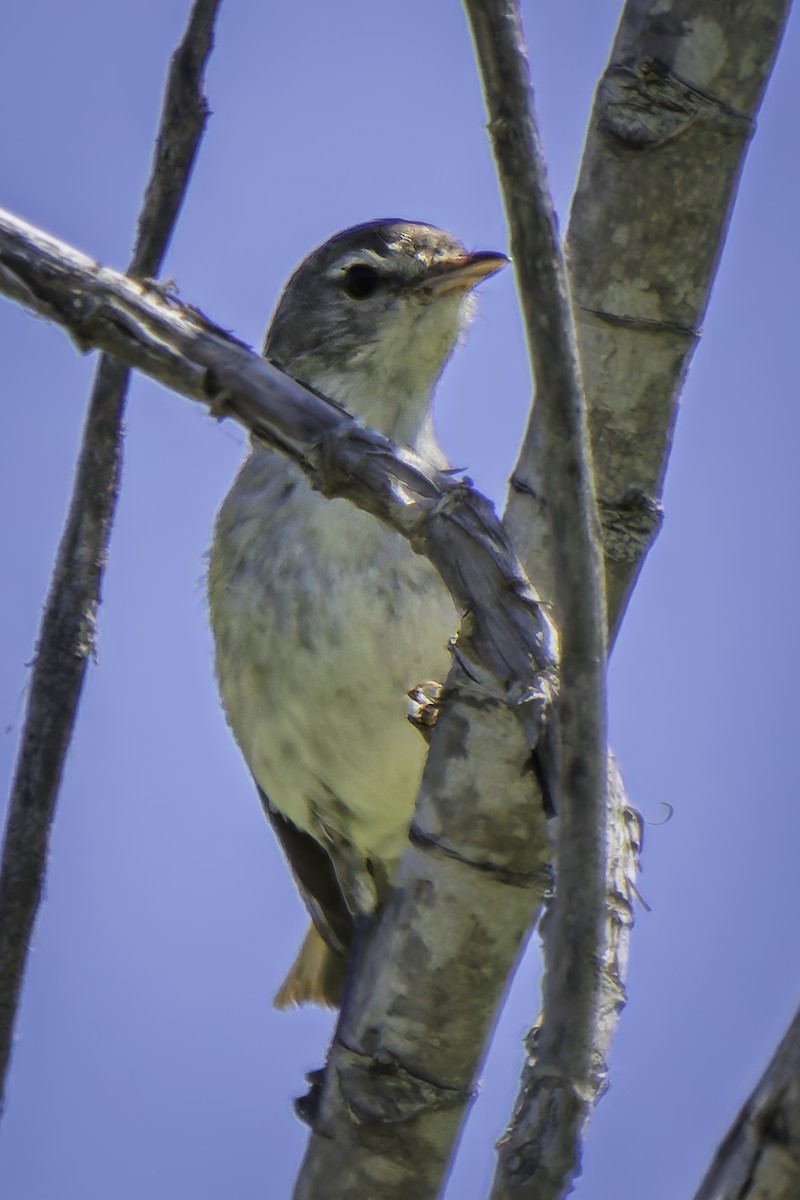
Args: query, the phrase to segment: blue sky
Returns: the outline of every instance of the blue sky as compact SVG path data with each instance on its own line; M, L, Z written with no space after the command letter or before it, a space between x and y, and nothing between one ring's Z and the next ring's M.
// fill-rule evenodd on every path
M214 513L243 453L243 434L144 380L135 381L128 412L124 481L101 612L98 664L91 670L61 795L46 895L34 940L0 1144L0 1185L14 1200L286 1197L306 1138L290 1109L305 1071L320 1064L332 1020L318 1011L275 1014L269 1005L306 921L222 716L214 687L203 591L204 558ZM791 935L800 899L797 739L797 447L800 437L796 341L800 187L795 118L800 106L800 31L794 19L762 111L708 315L687 384L667 483L665 527L642 576L611 664L610 723L633 803L655 822L673 804L673 821L647 830L642 888L653 910L637 917L626 1011L610 1064L611 1088L592 1125L578 1197L661 1200L689 1194L800 1000L800 967ZM394 214L440 223L475 248L505 248L504 226L465 23L458 4L312 3L301 5L228 4L206 84L214 114L166 268L187 299L256 345L284 278L310 248L339 227ZM183 1L141 0L135 5L31 0L4 13L0 203L113 267L125 267L149 161L166 63L186 19ZM0 464L5 585L0 596L0 758L4 780L12 771L38 617L65 508L94 361L79 357L62 333L6 304L0 308L6 405ZM439 389L439 434L451 458L501 502L531 389L510 271L483 286L478 320ZM525 5L538 105L557 205L564 224L592 93L607 56L619 9L609 0ZM501 1131L517 1084L521 1036L538 1008L536 949L523 962L499 1027L447 1197L480 1200L492 1173L492 1142Z

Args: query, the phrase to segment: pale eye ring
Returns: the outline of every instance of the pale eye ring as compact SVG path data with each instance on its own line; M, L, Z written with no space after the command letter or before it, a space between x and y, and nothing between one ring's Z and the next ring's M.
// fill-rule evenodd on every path
M353 299L360 300L368 298L374 294L381 282L381 277L376 268L365 263L358 263L351 265L345 272L341 284L342 290Z

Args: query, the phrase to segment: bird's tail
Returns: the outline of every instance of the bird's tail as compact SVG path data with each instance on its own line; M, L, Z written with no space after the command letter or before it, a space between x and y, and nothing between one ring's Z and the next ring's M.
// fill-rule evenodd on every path
M340 1006L346 971L346 959L328 946L312 922L295 960L274 1000L275 1009L283 1009L307 1003L313 1003L332 1008Z

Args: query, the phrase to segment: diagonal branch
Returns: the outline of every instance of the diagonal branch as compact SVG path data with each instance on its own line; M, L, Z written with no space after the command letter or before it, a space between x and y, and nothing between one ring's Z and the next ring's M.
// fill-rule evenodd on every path
M339 404L306 388L204 316L197 308L177 300L151 281L138 281L106 267L0 209L0 293L67 330L81 350L100 349L184 396L202 403L218 418L228 416L297 462L324 495L345 497L391 525L438 569L458 606L470 615L470 637L481 644L487 667L504 680L519 706L531 699L529 688L540 691L542 673L552 673L554 660L552 627L518 563L508 537L488 501L450 471L440 472L411 450L395 447L387 437L363 426Z
M0 877L0 1110L30 937L42 893L50 835L64 763L73 731L86 668L94 649L96 615L120 478L122 419L130 370L117 360L103 357L99 361L89 403L74 487L44 611L29 688L27 709L8 811ZM182 41L172 56L152 168L140 216L130 270L133 275L152 276L159 271L181 205L209 111L202 92L202 75L213 45L213 27L220 0L195 0Z
M518 1153L500 1159L510 1195L558 1196L579 1160L582 1133L603 1080L597 1047L602 1011L600 960L606 929L606 798L607 776L605 687L605 596L588 428L566 277L536 124L520 15L516 0L465 0L481 73L493 147L509 225L511 246L537 387L534 417L542 468L537 494L538 520L547 529L550 591L560 632L562 697L558 713L560 787L555 901L549 916L548 938L551 948L543 984L544 1015L524 1102L516 1112L516 1145L529 1142L537 1146L536 1165Z
M743 1200L747 1197L790 1198L800 1194L800 1011L798 1011L771 1061L728 1132L695 1196L695 1200Z

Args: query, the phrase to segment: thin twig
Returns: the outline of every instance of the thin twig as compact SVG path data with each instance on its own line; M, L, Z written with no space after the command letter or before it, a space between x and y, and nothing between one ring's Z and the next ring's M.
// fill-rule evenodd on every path
M520 13L514 0L465 0L481 74L492 143L510 231L510 240L537 387L537 431L546 465L539 505L549 532L553 599L561 640L561 698L558 712L560 789L555 903L550 917L552 942L558 951L549 957L544 983L544 1020L538 1035L531 1093L537 1095L537 1106L522 1105L516 1124L540 1151L535 1169L515 1172L516 1159L501 1164L506 1195L560 1196L578 1170L582 1132L601 1085L596 1047L601 1006L599 967L605 933L607 765L605 695L605 608L604 581L587 420L566 276L535 118Z
M18 221L0 214L0 291L69 328L81 346L99 346L222 415L229 415L292 457L327 495L343 495L392 525L437 566L459 609L465 612L431 745L415 814L411 845L404 856L392 898L359 964L329 1059L321 1105L296 1196L328 1200L334 1178L338 1194L402 1200L435 1196L474 1085L475 1073L507 979L550 879L548 823L531 760L549 716L555 674L552 629L520 568L507 535L488 502L449 473L440 473L409 450L399 450L377 432L365 429L341 407L307 390L186 305L98 265Z
M99 361L89 403L72 498L57 556L38 639L36 657L29 684L27 711L9 804L0 872L0 1107L2 1111L14 1027L31 936L43 889L50 835L66 755L72 737L87 664L94 651L96 616L120 478L122 420L130 370L118 361L103 357ZM185 192L208 113L202 90L202 75L213 45L213 27L220 0L195 0L183 38L172 56L152 168L138 224L138 232L130 267L132 275L155 276L163 260Z

